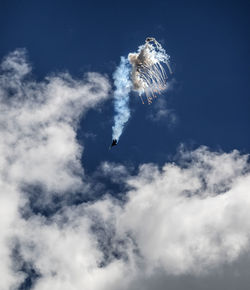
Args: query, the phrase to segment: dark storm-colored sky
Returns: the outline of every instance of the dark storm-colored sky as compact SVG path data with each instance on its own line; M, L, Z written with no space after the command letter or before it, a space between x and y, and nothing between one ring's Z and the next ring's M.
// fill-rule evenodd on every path
M26 48L37 79L41 79L48 74L67 70L75 77L81 77L85 72L94 71L105 73L111 78L120 57L136 50L138 45L142 44L147 36L153 36L161 42L170 56L173 70L174 88L160 96L167 101L167 108L173 111L178 121L174 124L169 124L170 120L166 118L154 123L148 116L155 110L154 106L142 105L138 97L133 94L131 102L132 116L118 145L111 151L107 150L111 140L113 108L111 99L98 110L90 112L82 122L79 131L79 140L84 142L85 152L83 159L86 171L92 171L104 160L133 164L148 162L163 163L176 153L178 146L183 143L192 148L204 145L216 150L230 151L236 149L248 153L250 149L249 127L250 123L250 100L249 96L250 88L249 78L250 74L250 43L249 38L250 22L249 11L250 6L249 1L73 1L1 1L0 18L0 33L1 37L0 54L1 58L15 49L22 47ZM95 134L95 137L86 137L86 132Z

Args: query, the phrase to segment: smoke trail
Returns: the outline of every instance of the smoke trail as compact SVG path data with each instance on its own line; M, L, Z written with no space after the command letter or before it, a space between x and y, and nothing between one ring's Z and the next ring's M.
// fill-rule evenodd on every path
M114 108L115 110L114 125L112 128L113 133L112 135L113 139L118 141L122 133L124 127L128 120L130 116L129 101L129 94L131 90L132 86L130 79L131 65L130 67L129 61L125 57L121 57L121 60L120 64L116 70L113 75L115 87L116 87L114 94Z
M112 138L113 140L110 148L116 145L122 133L124 127L130 117L129 100L129 94L131 90L136 91L141 97L144 93L149 103L150 104L155 97L167 89L167 75L162 64L163 63L167 66L170 73L172 73L169 63L170 57L154 37L148 37L146 40L144 45L139 46L138 51L133 53L129 53L127 58L121 56L121 61L113 76L116 89L114 93L114 105L115 109L114 126L112 127L113 133Z

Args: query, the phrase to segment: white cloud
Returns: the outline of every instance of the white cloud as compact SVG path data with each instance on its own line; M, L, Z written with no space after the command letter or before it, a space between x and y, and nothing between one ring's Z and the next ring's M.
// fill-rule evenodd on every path
M120 183L124 181L129 174L129 170L132 169L123 165L115 163L113 163L105 161L106 162L102 162L100 166L99 171L97 171L96 175L104 176L107 177L115 183Z
M22 245L22 256L25 260L30 261L42 276L38 281L35 289L77 289L86 288L95 290L104 289L131 289L133 284L144 276L148 279L157 275L160 268L167 276L189 274L198 275L215 271L221 266L234 261L249 248L250 218L250 196L248 190L250 183L249 167L246 156L242 156L236 151L229 153L213 153L204 147L192 152L182 152L182 166L174 164L166 164L162 169L152 164L145 164L140 167L139 173L134 176L126 177L126 182L132 189L126 193L123 202L107 196L99 201L66 208L52 218L48 224L44 218L34 217L25 222L25 226L21 226L18 235Z
M97 103L107 98L109 87L107 80L101 75L94 73L88 73L85 80L74 80L68 73L47 77L44 82L37 83L34 81L23 79L28 71L28 65L25 60L23 51L16 51L6 58L2 66L4 74L0 80L1 96L1 113L0 117L1 127L1 168L6 178L19 183L27 183L29 184L40 183L50 191L65 191L69 189L76 189L82 185L81 178L83 171L80 162L82 148L76 141L76 127L80 117L86 110L97 105Z
M239 256L249 251L250 215L250 179L248 157L235 150L230 153L212 152L204 146L192 152L181 149L178 164L167 163L161 168L153 164L142 164L137 174L131 175L130 170L122 165L103 162L97 175L102 172L105 177L125 183L127 189L121 200L107 195L96 201L69 206L66 202L57 212L46 217L28 207L33 194L39 199L39 206L51 206L51 197L55 194L67 199L67 195L76 191L86 192L91 186L84 178L84 173L80 160L83 149L77 142L76 137L77 124L82 114L108 97L109 85L107 80L98 74L89 74L85 80L75 80L68 74L50 76L43 82L37 83L25 74L30 73L30 66L25 60L23 51L17 51L5 58L0 83L1 112L0 119L0 169L1 173L0 188L0 268L1 274L0 289L5 290L20 284L25 278L24 264L31 266L39 275L31 289L38 290L56 289L121 290L135 289L135 285L140 285L140 289L149 289L148 281L156 281L155 277L168 277L187 274L194 275L216 271L220 266L237 260ZM42 186L40 194L34 189L28 193L30 186ZM29 208L29 215L25 216L20 214ZM157 290L158 280L152 287Z
M16 281L19 275L12 272L11 249L6 247L14 235L13 230L20 218L18 208L28 201L28 195L22 190L26 187L37 185L44 189L40 196L34 192L41 205L45 206L49 204L53 194L72 193L77 190L82 190L85 185L83 181L84 175L80 160L83 149L76 141L76 132L77 124L82 114L107 98L110 86L106 78L96 73L88 73L83 80L75 80L67 73L49 76L42 82L37 82L32 79L30 66L26 59L24 50L16 50L5 58L1 66L0 87L0 131L1 135L0 146L1 203L1 227L0 248L1 272L5 278L0 280L0 289L10 289L10 285Z
M249 220L250 196L248 189L250 185L250 175L245 173L247 167L246 156L240 156L236 150L230 154L211 153L205 147L190 153L186 153L186 157L191 158L192 162L183 167L172 164L167 164L160 170L152 165L142 165L139 175L130 179L129 184L135 188L127 194L129 199L120 218L120 228L131 232L137 243L139 251L144 258L147 270L152 271L156 268L165 268L166 273L177 274L202 272L231 261L237 258L241 252L249 247L249 236L250 224Z
M15 187L8 183L3 180L0 180L0 270L1 274L0 287L1 290L10 289L11 286L17 286L23 279L23 273L13 271L13 263L11 255L11 251L12 245L11 240L13 237L13 230L12 226L19 220L18 208L21 204L20 197Z

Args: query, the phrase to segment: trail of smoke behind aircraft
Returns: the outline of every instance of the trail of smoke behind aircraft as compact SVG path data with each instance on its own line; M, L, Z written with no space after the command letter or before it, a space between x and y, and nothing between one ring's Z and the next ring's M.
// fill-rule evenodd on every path
M145 95L149 104L152 102L153 98L155 98L167 88L167 74L162 64L166 64L170 73L172 73L169 63L170 57L162 47L156 40L155 38L149 37L146 40L144 45L139 46L138 51L134 53L130 53L126 58L121 56L121 61L113 75L115 87L114 98L114 109L115 113L114 120L114 124L112 128L112 143L110 148L116 145L130 116L129 101L129 94L132 90L137 92L141 98L141 99L144 104L143 97Z

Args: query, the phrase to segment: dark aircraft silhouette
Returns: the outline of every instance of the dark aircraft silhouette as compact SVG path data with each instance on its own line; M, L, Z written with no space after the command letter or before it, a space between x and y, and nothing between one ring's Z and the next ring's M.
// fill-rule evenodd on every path
M150 42L156 40L152 37L147 37L146 40L146 42Z
M113 146L117 145L117 140L115 139L114 138L110 146L110 150Z

